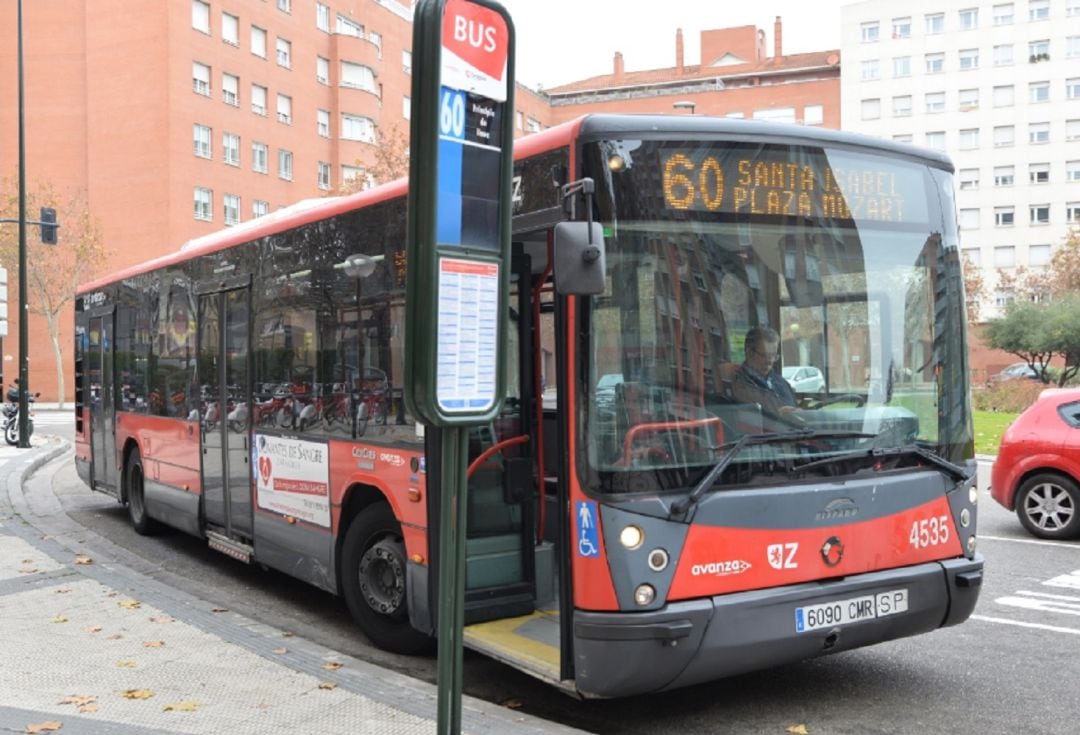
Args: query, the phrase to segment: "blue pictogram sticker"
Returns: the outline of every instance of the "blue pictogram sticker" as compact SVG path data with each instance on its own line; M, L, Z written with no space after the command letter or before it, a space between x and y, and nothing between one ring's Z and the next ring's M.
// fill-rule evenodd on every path
M597 526L598 517L596 503L589 501L578 501L576 505L576 511L578 534L578 554L583 557L599 557L599 542Z

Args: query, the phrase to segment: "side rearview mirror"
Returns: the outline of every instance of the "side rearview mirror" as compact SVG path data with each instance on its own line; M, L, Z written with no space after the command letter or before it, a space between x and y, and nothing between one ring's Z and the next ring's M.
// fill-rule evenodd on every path
M556 291L563 295L598 295L605 291L605 248L602 225L598 222L571 221L557 223L554 230L554 263L553 267Z

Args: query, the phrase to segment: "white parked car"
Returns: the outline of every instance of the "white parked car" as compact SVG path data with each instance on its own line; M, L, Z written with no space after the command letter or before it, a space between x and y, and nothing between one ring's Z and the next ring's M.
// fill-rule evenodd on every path
M787 366L782 369L782 375L796 393L825 393L825 379L820 369L812 366Z

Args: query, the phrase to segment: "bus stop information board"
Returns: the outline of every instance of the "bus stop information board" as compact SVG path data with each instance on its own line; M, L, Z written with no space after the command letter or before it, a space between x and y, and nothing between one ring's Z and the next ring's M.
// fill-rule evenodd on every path
M501 366L505 333L509 235L513 82L513 27L502 8L485 0L436 0L418 6L414 36L428 35L422 44L414 42L413 100L417 107L412 121L410 183L406 374L406 398L412 411L430 425L466 425L488 420L499 411L503 391Z

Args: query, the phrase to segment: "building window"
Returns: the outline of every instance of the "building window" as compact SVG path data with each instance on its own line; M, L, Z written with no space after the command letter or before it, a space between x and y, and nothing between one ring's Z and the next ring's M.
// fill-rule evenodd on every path
M1050 125L1047 121L1040 123L1033 123L1029 124L1029 144L1044 144L1049 142Z
M378 56L381 60L382 44L382 37L380 33L373 31L369 31L367 37L368 41L375 46L378 52Z
M1006 166L1000 166L994 167L994 183L995 187L1011 187L1014 183L1014 166L1010 165Z
M1080 77L1075 78L1066 79L1066 98L1070 100L1075 100L1080 99Z
M1049 49L1050 51L1050 43L1048 39L1030 41L1028 45L1029 63L1037 63L1043 61L1048 61L1050 58Z
M973 30L978 28L978 8L968 8L959 11L959 26L961 31Z
M345 61L341 61L341 73L340 86L365 90L371 92L377 92L374 73L372 69L366 66Z
M254 219L265 215L269 213L269 203L261 200L254 200L252 203L252 215Z
M343 185L349 185L358 179L362 178L364 173L362 168L350 165L341 165L341 176Z
M960 111L963 112L973 110L979 108L979 91L976 87L975 89L963 89L959 91L958 101Z
M878 79L880 76L880 67L878 59L862 60L861 67L861 80L865 81Z
M980 180L979 173L979 169L960 169L958 173L959 190L971 190L978 189Z
M971 129L961 129L959 132L959 146L960 150L973 150L979 147L979 128L973 128Z
M223 133L223 150L224 162L229 165L240 166L240 135L231 133Z
M291 42L278 36L276 40L276 57L278 65L287 68L291 68Z
M900 39L909 38L911 34L911 17L903 17L901 18L896 18L892 20L892 39Z
M963 253L964 257L974 266L981 266L981 248L964 248Z
M1066 38L1066 58L1075 58L1080 57L1080 35L1075 36L1070 36Z
M754 120L766 120L778 122L786 122L791 123L795 122L795 108L791 107L777 107L755 110L753 111L752 116Z
M375 138L374 122L370 118L344 113L341 116L341 137L342 139L373 143Z
M198 220L208 221L212 221L212 207L213 195L211 189L199 187L194 187L194 218Z
M317 185L320 190L329 190L331 186L331 166L328 162L318 162L317 177Z
M1015 264L1015 246L999 246L994 248L994 265L999 268L1006 267L1013 267Z
M868 43L877 42L879 39L879 24L876 20L871 22L865 22L861 24L861 41L864 43Z
M880 99L875 98L873 99L866 99L861 101L861 119L866 120L880 119Z
M925 26L927 35L932 35L944 33L944 24L945 18L944 13L935 13L925 15Z
M278 164L278 177L285 180L291 181L293 177L293 153L284 149L279 149Z
M925 109L926 113L939 113L944 111L945 107L945 92L935 92L925 94Z
M925 55L925 68L927 74L936 74L944 72L944 53L932 53Z
M1066 181L1073 183L1080 183L1080 160L1072 160L1066 162Z
M267 113L267 88L261 85L253 84L251 88L251 104L252 112L258 115L265 116Z
M210 32L210 5L202 0L192 0L192 27L196 30L209 34Z
M211 79L211 68L204 64L197 62L193 62L193 88L195 93L206 96L211 95L210 77Z
M282 11L287 13L291 13L291 0L277 0L277 5L278 9Z
M945 131L935 131L925 133L925 145L930 148L941 151L945 150Z
M329 59L319 56L318 55L317 60L316 78L318 82L325 85L329 85L329 72L330 64Z
M1066 141L1075 141L1080 140L1080 119L1066 120Z
M1050 163L1031 163L1029 166L1029 183L1034 184L1045 184L1049 183L1050 175Z
M959 224L961 231L968 231L978 229L979 225L979 209L975 208L971 209L959 209Z
M258 142L253 142L252 147L252 171L265 174L268 173L268 148L267 144Z
M803 112L803 121L805 125L819 125L823 124L823 105L805 105Z
M892 97L892 109L894 117L909 117L912 113L912 99L910 95Z
M993 62L994 66L1012 66L1014 62L1013 47L1012 43L993 46Z
M993 107L1010 107L1014 105L1014 88L1011 84L993 87Z
M402 115L405 120L411 120L411 97L407 96L403 96L402 103Z
M316 25L319 30L329 32L330 14L330 10L328 6L320 2L316 2Z
M1066 17L1073 17L1080 16L1080 0L1066 0Z
M965 49L959 51L959 68L962 70L973 70L978 68L979 64L979 49Z
M290 96L279 93L277 95L277 118L279 122L290 125L292 121L292 101Z
M1000 227L1010 227L1014 225L1015 217L1014 207L1010 206L1005 207L994 207L995 226Z
M255 55L265 59L267 52L267 34L265 30L253 25L251 28L250 38L251 52Z
M1049 19L1049 8L1050 4L1049 0L1029 0L1028 6L1029 12L1029 21L1040 21Z
M1014 145L1015 139L1015 128L1011 125L1006 125L1002 126L995 126L993 130L993 143L994 147L1009 147Z
M1014 3L1007 3L1005 4L998 4L993 6L993 22L995 26L1010 25L1014 22Z
M342 15L336 15L336 21L335 32L340 35L344 35L359 38L364 38L364 32L363 26Z
M1048 244L1038 244L1036 245L1030 245L1028 251L1028 260L1030 266L1047 266L1050 262L1051 246Z
M222 16L222 27L221 32L223 41L231 45L239 47L239 18L223 11Z
M904 56L902 57L893 57L893 78L901 78L911 76L911 56Z
M231 194L223 194L223 204L224 222L226 226L235 225L240 222L240 199L239 195Z
M195 156L208 159L212 157L212 131L210 127L198 124L194 124L194 149L193 151Z
M411 75L412 67L412 55L410 51L402 51L402 64L403 70L405 74Z
M328 110L320 109L317 112L317 132L319 136L328 138L330 135L330 113Z
M1049 224L1050 220L1050 204L1037 204L1029 206L1030 223L1033 225L1042 225Z
M896 142L905 143L913 143L913 137L909 132L904 134L894 134L891 139Z
M540 132L542 128L540 122L531 117L527 117L526 124L526 133L535 133Z
M1067 223L1071 225L1076 224L1080 224L1080 201L1075 202L1070 202L1066 204L1066 209Z
M239 106L239 97L238 92L239 82L239 78L232 74L224 73L222 79L222 87L223 101L232 106Z

